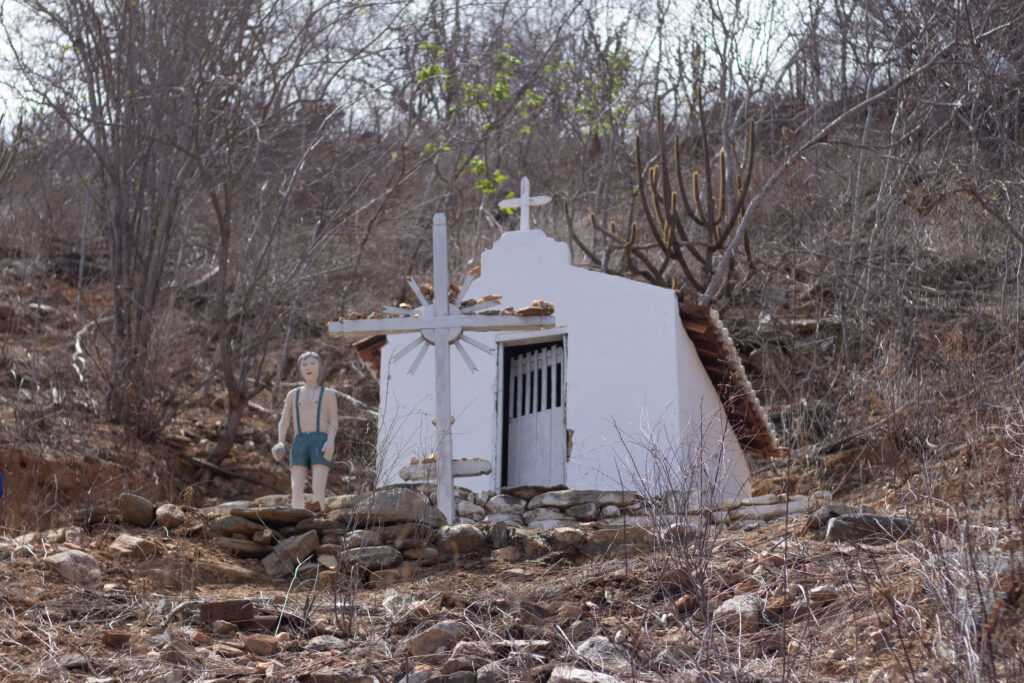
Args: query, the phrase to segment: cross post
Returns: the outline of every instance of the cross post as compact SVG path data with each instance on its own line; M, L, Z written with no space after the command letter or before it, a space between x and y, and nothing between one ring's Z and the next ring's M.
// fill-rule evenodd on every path
M512 198L500 201L499 208L515 209L517 208L521 209L520 220L520 230L530 230L529 213L530 206L540 206L548 203L552 200L550 196L538 196L534 197L530 196L530 186L529 179L524 176L521 180L521 196L518 198Z
M550 328L556 324L553 316L478 315L472 312L500 304L497 300L460 308L459 304L476 276L471 274L464 282L455 306L449 303L449 281L447 251L447 230L445 214L434 214L433 231L433 302L427 302L415 281L408 277L410 286L423 305L414 310L386 308L388 312L401 317L332 321L328 323L328 333L334 337L349 335L419 333L420 338L392 355L392 360L397 360L420 344L434 345L435 367L435 419L437 434L437 505L449 524L454 522L455 514L452 460L452 435L450 349L455 346L471 369L476 370L461 342L492 352L486 346L465 336L464 331L532 330ZM414 372L425 351L424 346L409 372ZM528 181L524 178L524 189L528 196ZM523 204L525 213L529 204Z

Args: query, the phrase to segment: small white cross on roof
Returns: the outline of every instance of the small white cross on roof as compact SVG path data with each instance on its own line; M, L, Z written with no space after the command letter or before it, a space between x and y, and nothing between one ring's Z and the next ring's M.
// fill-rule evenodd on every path
M521 181L521 196L518 198L512 198L500 201L498 207L512 209L521 208L520 223L520 230L527 230L531 229L529 219L529 207L543 205L548 203L552 200L550 196L542 196L530 197L530 184L527 177L523 177Z

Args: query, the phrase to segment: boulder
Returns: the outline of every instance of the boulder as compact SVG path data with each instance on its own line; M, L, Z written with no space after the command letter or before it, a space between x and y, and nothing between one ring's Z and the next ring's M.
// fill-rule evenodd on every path
M621 679L612 675L574 667L570 665L558 665L552 671L549 679L549 683L621 683Z
M454 553L464 553L473 552L484 548L487 544L487 538L480 529L469 523L442 527L438 532L437 547L442 551Z
M523 521L528 525L534 522L541 521L557 520L563 522L573 521L573 518L559 509L547 507L528 509L523 515Z
M525 501L529 501L538 495L553 491L567 490L565 485L544 486L530 485L522 485L524 486L502 487L500 493L517 497Z
M306 644L306 649L316 651L326 651L347 649L350 645L347 641L332 635L321 635L310 639Z
M596 635L576 645L575 649L578 657L594 667L619 672L629 672L633 667L628 651L601 635Z
M414 560L423 565L433 564L442 558L440 550L433 546L425 546L407 549L402 551L403 556L410 560Z
M260 507L234 508L229 514L278 528L296 524L302 520L315 516L312 511L301 508L294 508L289 506Z
M758 504L744 505L731 509L728 514L730 520L734 521L755 519L770 520L787 515L791 516L808 512L809 504L806 499L799 499L780 503Z
M525 523L521 514L492 513L486 515L483 520L484 522L493 523L497 523L499 522L514 526L525 526Z
M210 535L217 536L231 536L237 534L247 536L251 536L255 533L265 528L263 525L240 516L230 515L226 515L215 519L206 525L206 530Z
M451 620L444 620L421 632L410 636L401 641L398 650L407 652L411 656L416 657L449 651L464 637L464 631L461 623Z
M413 522L418 522L434 527L442 526L445 522L443 514L431 505L428 497L413 489L401 487L393 487L379 490L362 495L340 496L333 501L334 508L329 507L328 518L353 523L359 526L367 526L375 524L391 524Z
M87 553L82 551L70 549L53 555L47 556L44 560L49 566L56 570L59 574L70 582L77 584L89 584L102 579L102 570L97 560Z
M244 539L229 537L215 537L214 544L218 547L243 558L262 558L269 554L272 550L271 545L256 542Z
M280 644L279 641L272 636L264 634L253 634L243 638L246 649L254 654L261 656L269 656L276 652Z
M383 545L383 540L381 534L373 530L355 530L345 535L340 544L346 549L365 547L378 546Z
M485 508L471 501L465 500L458 500L456 507L456 514L459 516L479 520L483 518L486 513Z
M597 519L600 514L601 508L595 503L583 503L568 507L565 511L566 514L580 521L591 521Z
M494 496L486 502L485 509L488 515L493 515L500 514L521 516L526 507L526 501L516 496L502 494Z
M118 498L115 505L117 511L123 521L130 524L146 527L152 524L154 520L154 504L149 500L141 496L129 493L122 493Z
M322 534L333 533L344 533L350 529L349 525L339 521L328 519L320 518L313 516L301 520L295 524L295 530L300 533L311 530L316 530Z
M554 507L563 509L585 503L593 503L601 507L608 505L615 505L620 508L629 505L637 499L637 493L630 491L616 491L573 489L550 491L537 495L530 500L527 507L531 510L541 507Z
M109 546L110 550L123 556L144 559L158 555L162 549L159 543L152 539L128 534L120 534Z
M764 608L764 601L754 593L746 593L726 600L713 612L713 621L716 626L728 632L750 632L758 629L762 623L762 612Z
M155 512L155 520L158 525L170 529L174 529L180 527L185 521L185 513L179 506L169 503L158 506Z
M548 519L536 520L526 525L529 529L549 529L561 527L565 527L577 524L576 520L570 519Z
M555 527L545 534L553 549L557 551L566 551L578 548L586 541L586 533L576 527Z
M262 563L269 576L279 576L291 573L296 563L308 557L312 554L319 543L317 532L312 530L300 535L286 539L274 547L273 551L262 559Z
M357 566L364 569L373 571L393 567L400 563L403 557L401 552L390 546L373 546L369 547L363 547L347 550L332 558L340 561L342 566Z
M379 532L384 544L390 545L400 550L421 546L430 542L434 535L433 529L429 525L412 522L398 524L381 527Z
M831 518L827 525L825 538L829 541L864 542L873 543L883 543L896 541L908 535L911 531L910 520L873 514L855 514L853 515L843 515Z
M619 507L614 505L606 505L601 508L600 513L600 517L603 519L611 519L619 517L621 513Z

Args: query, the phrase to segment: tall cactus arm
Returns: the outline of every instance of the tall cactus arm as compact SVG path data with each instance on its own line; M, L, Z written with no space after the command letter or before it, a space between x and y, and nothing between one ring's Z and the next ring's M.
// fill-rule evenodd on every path
M719 240L717 240L716 249L724 246L725 240L742 217L752 178L755 139L754 135L753 118L748 123L748 131L744 162L741 171L742 177L738 182L737 197L722 231Z

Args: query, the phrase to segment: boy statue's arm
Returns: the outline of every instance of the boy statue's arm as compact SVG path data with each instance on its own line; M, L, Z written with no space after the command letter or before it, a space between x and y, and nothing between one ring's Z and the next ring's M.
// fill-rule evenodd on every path
M278 424L278 439L272 448L272 453L276 460L282 460L286 454L285 441L287 437L287 432L292 416L293 394L295 390L293 390L286 395L280 420Z
M327 438L323 448L323 454L325 459L331 463L334 454L335 446L335 438L337 433L339 420L338 415L337 395L332 389L325 392L324 398L327 426Z

